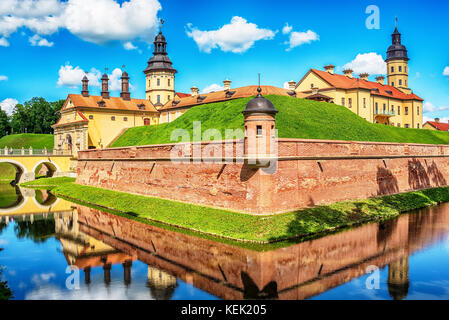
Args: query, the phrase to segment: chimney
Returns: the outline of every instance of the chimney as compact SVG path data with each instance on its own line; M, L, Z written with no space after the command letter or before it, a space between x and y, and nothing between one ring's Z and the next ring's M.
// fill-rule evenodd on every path
M346 76L350 78L354 77L353 76L353 70L351 69L345 69L343 72L345 76Z
M194 86L194 87L191 88L191 93L192 97L198 96L199 93L199 89L198 88Z
M295 91L296 87L296 82L292 80L288 82L289 90L294 91Z
M224 91L229 91L231 88L231 81L228 79L227 79L223 81L224 89Z
M440 123L440 118L436 118L434 119L436 123Z
M335 66L330 64L331 65L327 65L324 67L325 71L329 73L330 74L334 74Z
M385 84L385 77L383 76L377 76L376 78L376 82L383 85Z
M369 74L367 73L361 73L360 75L360 79L363 80L368 81Z
M120 94L120 96L123 100L127 100L127 101L131 100L129 89L129 77L126 71L125 70L122 74L121 81L122 79L122 85L121 83L122 90Z
M312 94L318 94L319 90L319 88L317 87L311 87Z
M102 79L102 88L101 95L103 99L109 99L108 83L109 79L106 73L102 76L101 81Z
M86 75L85 75L83 79L82 80L82 89L81 93L83 97L89 97L88 83L89 81Z

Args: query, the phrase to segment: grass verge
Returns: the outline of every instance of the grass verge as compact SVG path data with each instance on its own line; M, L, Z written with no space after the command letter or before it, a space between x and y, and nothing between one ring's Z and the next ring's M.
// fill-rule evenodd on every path
M46 188L44 189L53 188L66 184L75 182L76 178L66 177L57 177L53 178L42 178L31 181L30 182L22 183L21 186L29 188Z
M426 207L444 202L449 202L449 186L356 201L342 202L300 210L293 212L270 216L255 216L206 207L114 191L71 183L45 179L48 185L55 188L51 190L55 195L60 196L72 201L108 210L113 213L146 223L151 224L158 223L228 240L259 244L265 244L326 234L335 231L369 222L382 221L394 218L405 212Z

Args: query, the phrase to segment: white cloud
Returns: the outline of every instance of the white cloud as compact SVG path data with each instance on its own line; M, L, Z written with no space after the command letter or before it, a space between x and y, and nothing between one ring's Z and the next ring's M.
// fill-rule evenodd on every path
M75 88L81 85L81 80L86 74L79 66L75 67L75 68L69 64L64 65L66 66L61 66L59 72L59 78L57 84L59 86L65 86ZM99 79L101 78L101 74L99 70L92 68L90 72L87 73L87 78L88 76L90 86L99 87L100 85Z
M365 72L371 75L386 74L387 72L386 64L384 60L381 55L371 52L372 53L358 54L354 60L344 65L342 69L352 69L356 73L363 73Z
M6 38L2 37L1 39L0 37L0 46L7 47L9 47L10 43L9 42Z
M8 77L4 75L0 75L0 81L7 81L8 79Z
M29 38L29 41L32 46L40 46L51 47L55 44L52 42L50 42L46 39L36 34L36 35L33 36Z
M289 26L287 22L286 25L283 27L282 32L285 36L285 34L289 34L292 30L292 26Z
M4 111L9 115L11 115L15 106L18 104L18 100L10 98L8 98L0 102L0 109Z
M248 23L246 19L236 16L234 16L231 20L230 24L226 24L217 30L207 31L202 31L194 27L190 24L187 25L187 35L192 38L197 44L200 50L209 53L214 49L219 47L222 51L226 52L241 53L245 52L253 46L256 41L263 40L270 40L274 38L275 32L268 29L262 29L253 23Z
M431 102L425 102L423 106L423 112L426 113L430 113L444 111L449 110L449 106L442 106L438 107L434 106Z
M114 0L98 0L94 1L78 0L0 0L0 45L7 46L7 38L23 26L38 35L52 35L61 28L66 29L83 40L99 44L114 40L127 41L137 39L150 42L158 26L157 12L162 9L158 0L129 0L120 4Z
M314 32L310 30L306 31L308 32L291 32L290 37L288 42L285 43L289 45L289 48L286 50L289 51L298 46L305 44L309 44L313 41L319 41L319 35Z
M126 50L135 50L139 48L135 46L132 42L128 41L129 42L125 42L123 46Z
M444 71L443 72L444 77L445 76L449 76L449 66L445 67Z
M217 84L212 84L204 88L201 92L203 93L207 93L219 91L223 91L224 89L224 87Z

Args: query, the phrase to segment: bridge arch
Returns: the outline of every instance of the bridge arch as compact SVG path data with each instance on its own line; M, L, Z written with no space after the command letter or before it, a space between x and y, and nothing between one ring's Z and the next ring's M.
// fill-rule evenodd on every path
M37 168L41 165L47 166L46 167L47 169L50 174L47 174L48 177L54 176L52 175L57 172L61 172L61 170L58 165L54 162L50 160L40 160L42 161L38 161L34 166L32 170L33 173L36 173Z
M11 165L16 169L16 173L15 182L19 182L21 178L24 174L28 174L28 172L25 166L19 162L15 160L11 159L0 159L0 163L7 163Z

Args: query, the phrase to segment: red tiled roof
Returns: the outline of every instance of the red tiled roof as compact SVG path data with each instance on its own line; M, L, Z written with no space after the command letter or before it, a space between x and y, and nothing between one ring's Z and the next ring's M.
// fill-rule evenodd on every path
M364 89L371 90L371 94L375 95L388 97L403 100L416 100L423 101L423 99L418 96L414 94L407 94L392 86L381 84L376 82L368 81L357 78L350 78L344 75L336 74L331 74L328 72L315 69L312 69L308 72L313 72L321 78L332 86L336 88L345 89ZM379 91L373 91L373 89L377 89ZM299 84L305 77L298 83ZM386 91L391 91L391 95L389 92Z
M257 90L258 86L247 86L243 87L230 89L227 93L227 91L220 91L202 94L195 96L190 96L173 101L170 101L159 111L163 112L171 109L192 107L198 105L217 102L224 101L241 98L249 97L257 95ZM276 87L272 86L261 86L263 95L278 95L289 96L288 92L292 91L290 90Z
M443 131L449 131L449 123L446 123L431 121L426 122L428 123L434 127L438 130Z
M181 98L188 97L192 95L190 94L184 93L176 92L176 96L177 95Z
M125 100L120 97L111 97L108 99L104 99L100 96L93 96L85 97L80 94L69 94L68 97L74 104L75 108L79 107L83 107L103 109L127 110L132 111L141 111L138 106L142 104L145 105L145 111L154 112L158 112L151 102L147 100L143 99L137 99ZM105 106L101 108L98 104L99 101L105 101Z

